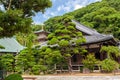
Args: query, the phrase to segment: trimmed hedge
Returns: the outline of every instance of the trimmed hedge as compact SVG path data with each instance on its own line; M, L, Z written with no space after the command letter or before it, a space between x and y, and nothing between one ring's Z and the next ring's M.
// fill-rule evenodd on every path
M22 76L19 74L12 74L8 75L5 79L6 80L23 80Z

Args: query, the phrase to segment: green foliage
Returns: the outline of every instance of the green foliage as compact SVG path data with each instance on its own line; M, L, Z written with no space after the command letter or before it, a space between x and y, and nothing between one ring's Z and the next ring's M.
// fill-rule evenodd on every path
M113 0L115 1L111 0L102 0L108 3L109 5L109 6L113 7L117 10L120 11L119 7L120 9L120 7L119 3L120 5L120 1L118 0Z
M56 34L58 34L62 31L58 29L58 30L55 31Z
M40 48L33 48L29 49L27 48L21 51L16 57L16 65L15 69L16 67L16 72L21 73L27 72L27 73L32 74L39 75L37 74L43 73L45 74L46 73L50 70L53 70L54 68L54 64L62 63L60 62L63 60L59 50L57 50L53 48L54 49L44 46L39 49Z
M8 71L13 71L14 70L13 67L14 58L13 54L2 54L4 55L0 56L0 63L3 65L1 65L3 69L7 70Z
M68 35L63 35L60 39L70 40L72 38Z
M103 46L100 51L101 52L106 52L108 54L108 58L114 59L113 58L112 54L113 55L117 56L116 57L120 56L120 49L118 47L114 46Z
M74 48L73 51L76 55L77 54L79 53L79 49L78 48Z
M43 30L41 29L45 26L44 25L40 25L32 24L31 27L32 27L32 31L36 31Z
M112 22L110 22L108 21L112 19L109 19L110 16L115 14L116 13L118 12L113 8L109 7L111 8L107 7L104 7L100 9L95 11L88 14L85 14L81 19L81 23L82 21L84 25L85 24L89 22L90 23L86 26L88 26L92 27L96 29L100 32L107 33L111 33L107 30L110 28L109 25L114 23ZM107 28L104 32L103 31L104 28ZM112 27L111 28L111 29L116 27L114 26Z
M30 26L32 21L31 18L23 18L22 15L23 17L23 12L20 10L11 10L4 12L0 12L0 25L2 28L2 30L0 32L0 37L6 37L4 36L9 37L10 37L19 32L25 32L23 33L30 32L30 28L31 30Z
M92 72L96 63L97 65L98 63L98 61L96 60L94 55L92 54L88 54L90 55L87 55L86 59L85 59L82 61L84 65L84 67L90 69Z
M27 48L23 50L15 57L16 59L16 71L20 73L22 73L26 71L27 70L31 69L34 64L35 66L35 60L33 55L34 51L35 50L30 50Z
M108 72L112 72L113 70L118 69L119 66L118 63L111 59L106 59L102 61L101 64L102 70L104 70Z
M119 34L119 25L120 27L119 23L116 22L119 22L119 18L120 8L119 10L120 6L119 5L120 1L118 0L113 0L115 1L109 0L103 0L100 2L93 3L87 6L72 12L72 13L76 20L77 20L85 25L93 28L97 30L102 33L113 34L116 38L120 39ZM104 30L102 29L107 28Z
M24 46L26 46L27 40L27 35L22 33L18 33L17 35L16 33L16 38L19 43Z
M60 31L62 32L60 33L65 34L70 34L70 31L66 29L64 29Z
M40 65L40 72L43 72L45 75L45 73L48 69L48 67L44 65Z
M53 38L55 34L53 33L49 34L47 37L48 39L52 39Z
M71 54L67 53L66 54L65 52L64 57L68 58L72 56Z
M13 9L12 10L18 9L18 10L22 9L24 12L24 16L32 16L37 12L44 12L46 8L48 8L52 6L52 4L50 0L30 0L32 1L28 0L24 1L20 0L12 0L11 2L6 0L0 0L0 3L4 6L5 10Z
M1 45L0 44L0 49L5 49L5 47L4 47Z
M30 18L36 14L34 13L40 12L44 12L46 8L48 8L52 6L52 4L50 0L8 0L10 1L6 0L0 0L0 4L3 6L4 10L0 9L0 37L11 37L17 33L19 32L23 33L27 33L31 32L32 29L31 28L32 18Z
M22 44L25 46L26 46L26 48L20 52L17 56L15 56L16 61L15 65L16 64L15 68L16 72L21 73L21 74L27 71L28 69L30 71L33 66L34 64L35 66L35 60L34 55L37 51L38 50L34 48L36 47L33 48L33 45L36 44L36 38L35 34L32 33L28 34L24 34L20 33L18 34L17 35L17 40Z
M85 38L80 38L75 41L77 45L81 45L79 44L84 43L86 42Z
M40 74L40 65L34 65L32 68L32 70L33 74L38 75Z
M37 37L32 31L31 33L27 34L21 33L17 33L16 36L17 41L22 45L27 47L31 47L39 42L36 41Z
M48 42L51 46L53 44L57 44L58 40L57 38L53 38Z
M26 40L26 47L29 49L31 49L33 46L37 38L37 36L33 33L32 33L26 36L26 38L27 42Z
M67 13L62 16L59 16L51 18L45 22L46 27L51 26L53 26L51 27L55 29L52 31L56 31L54 30L58 28L54 25L57 24L62 20L64 21L64 19L61 19L63 18L67 16L67 17L71 17L72 16L71 20L72 19L74 19L85 25L95 29L99 31L97 32L108 34L112 34L112 35L116 37L114 38L120 39L120 27L119 29L120 25L119 23L120 21L120 1L118 0L101 0L103 1L93 3L88 5L85 7L79 9L72 12ZM68 19L65 19L65 21L66 20ZM69 22L69 19L68 20Z
M75 30L74 26L68 26L68 30Z
M40 65L39 70L41 72L45 74L46 72L47 74L50 69L51 71L54 70L54 65L56 64L60 64L62 60L63 60L59 50L53 48L45 47L46 46L42 47L38 50L38 52L34 54L35 60L36 61L36 65ZM36 71L37 73L37 70Z
M59 61L57 59L58 59L62 57L60 53L59 50L53 50L53 49L47 47L42 47L42 49L40 49L40 53L39 53L41 57L45 57L43 59L44 60L44 63L43 64L48 64L49 65L49 64L54 64L54 62ZM44 48L44 49L43 48ZM56 60L55 59L56 59ZM55 60L55 61L54 60Z
M82 37L82 33L80 32L78 32L76 33L78 37Z
M58 30L58 24L61 20L61 17L59 16L55 16L57 17L51 18L45 22L44 22L46 30L50 32L54 32L57 28ZM54 25L53 26L53 24L54 24ZM57 26L56 27L56 25L57 25Z
M22 76L18 74L12 74L8 75L5 79L6 80L23 80Z
M67 23L66 26L68 24L70 26L75 26L71 21L72 17L71 19L71 16L58 16L51 18L45 22L44 23L47 31L52 32L54 32L59 29L65 29L65 25L63 24Z
M73 23L71 22L67 23L71 26L75 26L73 27L77 26Z
M67 47L69 44L70 43L66 40L61 40L59 43L60 46L63 47Z
M0 70L3 70L4 66L0 60Z
M66 61L67 62L69 67L70 67L71 63L70 65L70 61L69 61L72 56L72 55L76 54L80 54L78 53L82 52L83 49L79 46L81 45L75 45L76 44L80 44L84 42L85 40L82 35L82 33L77 31L75 27L75 25L76 24L72 23L71 18L70 16L64 16L62 17L58 17L52 18L49 20L48 21L50 22L45 22L45 26L46 24L47 28L49 28L51 29L51 28L52 27L53 29L54 30L50 32L53 32L48 36L49 42L50 44L50 42L54 44L52 45L57 45L55 44L59 45L57 46L59 49L60 54L62 54L62 56ZM51 26L50 28L47 26ZM50 24L55 24L53 25ZM73 47L74 44L75 46Z

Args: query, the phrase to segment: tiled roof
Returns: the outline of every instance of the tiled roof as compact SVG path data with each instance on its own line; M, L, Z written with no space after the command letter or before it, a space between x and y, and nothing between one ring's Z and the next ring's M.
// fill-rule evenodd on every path
M112 37L114 36L108 35L93 35L91 36L84 36L86 40L86 43L93 43L97 42L106 41L114 38Z
M82 44L88 44L100 42L110 40L114 40L114 43L115 41L116 43L114 44L118 44L117 43L117 42L113 39L115 38L111 35L107 35L98 33L97 31L85 26L74 20L72 20L73 24L74 22L76 26L76 30L77 28L78 30L87 34L89 35L84 35L84 36L86 40L86 42ZM47 46L47 42L43 43L45 44L41 44L41 46Z
M80 31L85 33L89 35L99 35L101 34L97 32L97 31L85 26L74 20L71 21L76 24L76 29L80 30Z
M50 32L42 30L38 30L40 31L36 31L34 32L35 34L43 32L50 33Z
M0 52L19 52L23 49L25 48L17 42L16 39L12 38L1 38L0 41L0 45L4 47L6 49L0 49Z
M91 43L99 42L108 40L113 39L114 41L114 37L111 35L107 35L103 34L105 35L99 33L95 30L85 26L74 20L72 20L73 24L74 22L76 26L76 30L77 28L78 30L87 34L88 34L88 36L84 35L84 36L86 39L86 44Z
M81 45L86 44L91 44L99 42L107 41L113 39L113 36L107 35L108 36L104 35L94 36L96 35L92 36L84 36L86 40L86 42L81 44ZM46 44L49 42L47 41L45 42L40 44L41 47L46 46L55 47L53 46L58 46L58 44L50 45Z

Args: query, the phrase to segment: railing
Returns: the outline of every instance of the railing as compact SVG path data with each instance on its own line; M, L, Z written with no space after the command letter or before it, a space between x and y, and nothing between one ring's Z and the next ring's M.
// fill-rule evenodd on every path
M113 71L114 75L120 75L120 69L117 69Z

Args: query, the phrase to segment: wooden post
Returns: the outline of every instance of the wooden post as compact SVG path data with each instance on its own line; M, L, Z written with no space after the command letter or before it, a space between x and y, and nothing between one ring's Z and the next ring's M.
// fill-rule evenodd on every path
M72 73L72 69L71 58L69 58L68 61L68 67L69 73Z
M87 45L87 48L89 52L89 45Z
M56 73L57 75L56 68L56 64L54 64L55 75Z
M99 44L99 50L100 56L100 60L103 60L103 55L104 54L100 53L100 51L102 44Z

